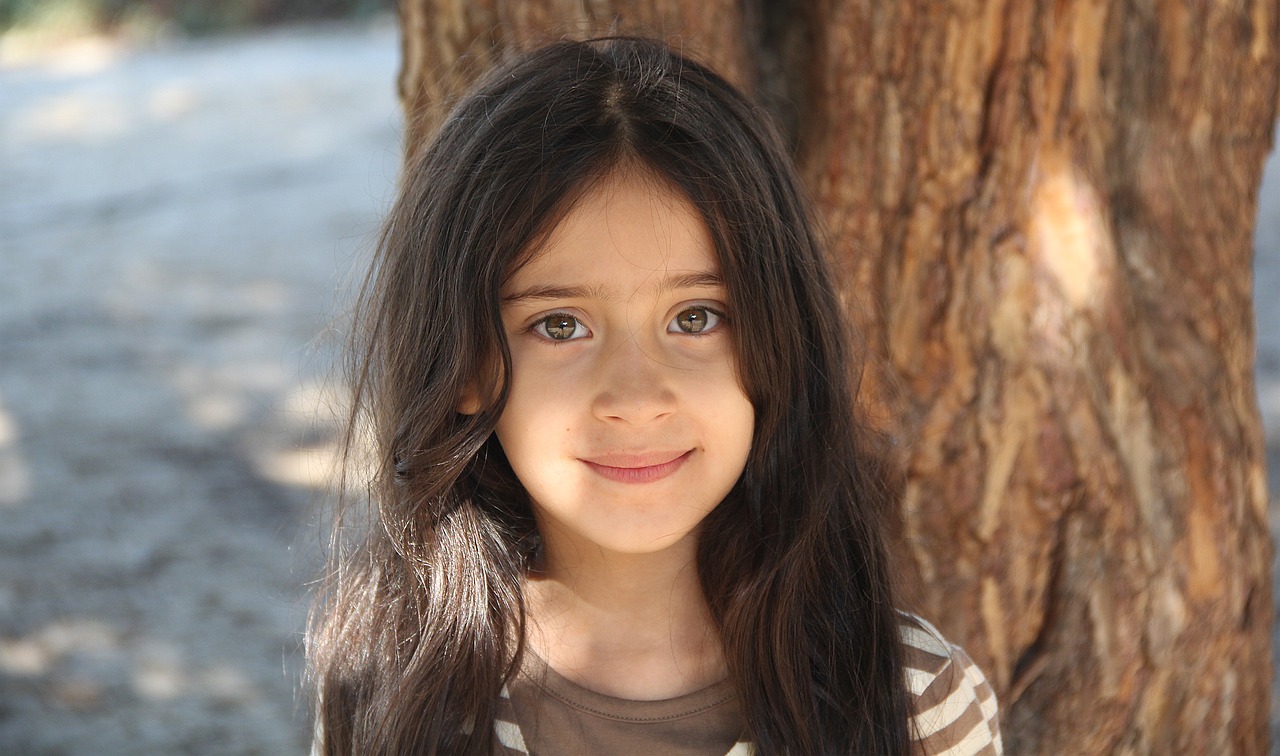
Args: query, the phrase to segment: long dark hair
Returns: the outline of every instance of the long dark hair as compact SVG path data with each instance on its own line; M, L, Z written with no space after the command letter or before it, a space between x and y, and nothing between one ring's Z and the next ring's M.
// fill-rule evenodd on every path
M699 574L747 720L747 736L762 753L906 752L909 714L884 532L895 501L895 476L855 401L856 367L843 314L808 204L778 135L752 104L715 73L656 42L631 37L554 44L505 65L458 103L433 140L408 167L359 300L350 367L354 393L347 442L349 476L358 448L372 448L367 523L342 518L326 585L313 616L308 648L322 753L490 752L496 701L521 660L525 621L521 583L536 530L527 499L492 432L505 403L511 360L501 327L498 292L503 281L582 193L623 164L640 164L672 182L700 212L711 233L733 310L733 336L741 381L757 417L751 453L738 484L700 527ZM479 413L459 413L461 396L478 391L485 400Z

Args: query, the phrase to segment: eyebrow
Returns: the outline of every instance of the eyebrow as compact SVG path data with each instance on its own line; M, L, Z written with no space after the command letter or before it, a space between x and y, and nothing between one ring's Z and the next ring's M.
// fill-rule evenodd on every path
M535 285L502 297L501 301L506 304L535 300L566 299L610 299L613 295L608 286L602 285L564 287L547 285L543 286ZM674 275L662 278L650 289L657 293L688 288L715 288L724 286L723 278L717 274L706 272Z

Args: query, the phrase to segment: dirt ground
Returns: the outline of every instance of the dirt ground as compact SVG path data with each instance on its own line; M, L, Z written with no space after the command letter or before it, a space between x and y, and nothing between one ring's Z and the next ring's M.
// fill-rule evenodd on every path
M306 718L298 697L306 582L314 574L321 536L315 515L331 438L334 327L357 253L364 250L393 189L398 164L399 116L393 94L398 48L393 23L386 18L371 24L309 27L130 51L92 44L40 60L14 61L0 47L0 754L297 753L307 748ZM1258 231L1259 395L1267 424L1272 491L1280 486L1280 166L1272 161Z

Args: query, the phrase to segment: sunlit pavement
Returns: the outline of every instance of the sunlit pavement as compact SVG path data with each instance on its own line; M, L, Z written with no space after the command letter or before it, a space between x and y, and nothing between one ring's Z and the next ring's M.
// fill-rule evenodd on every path
M399 118L393 90L399 49L390 19L368 26L325 26L179 45L131 54L87 47L50 64L0 71L0 753L299 753L307 746L304 708L297 699L305 582L314 576L320 537L314 514L330 443L332 338L324 324L337 320L338 290L347 284L355 252L366 245L396 181Z
M306 747L304 707L297 701L305 581L314 575L320 532L313 519L330 447L332 332L356 251L366 247L396 180L399 114L392 94L398 51L394 27L388 19L369 26L312 27L131 53L89 48L50 63L0 71L0 753L297 753ZM1280 485L1280 162L1273 159L1264 189L1257 259L1259 399L1267 422L1272 491Z

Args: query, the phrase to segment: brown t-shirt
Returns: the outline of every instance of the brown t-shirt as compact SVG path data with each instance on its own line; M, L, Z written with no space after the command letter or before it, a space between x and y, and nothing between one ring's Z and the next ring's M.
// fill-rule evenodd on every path
M632 701L604 696L574 685L533 656L519 675L502 691L494 727L501 754L564 754L665 753L734 756L753 753L750 743L744 741L745 720L737 696L725 682L679 698L662 701ZM913 738L912 753L930 756L996 756L1002 752L996 696L981 671L961 648L946 641L930 624L911 614L901 614L899 630L904 653L906 680L912 699L913 714L909 725Z
M654 701L638 701L616 698L588 690L561 676L528 650L523 670L509 686L512 710L529 754L670 754L674 756L725 755L742 735L744 720L737 695L727 681L676 698Z

